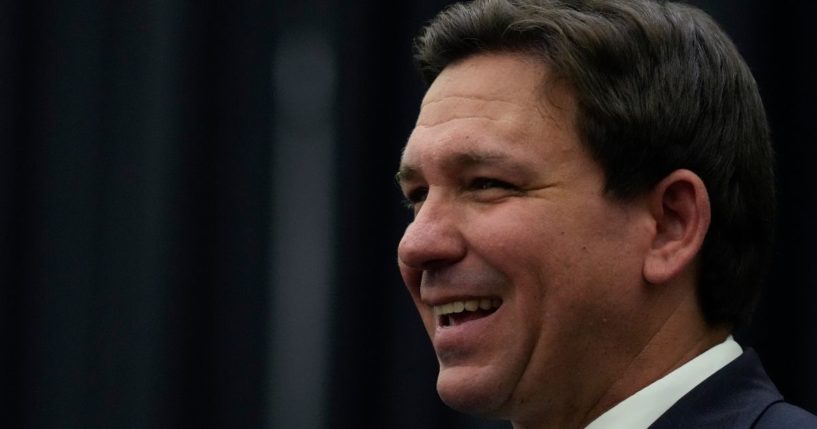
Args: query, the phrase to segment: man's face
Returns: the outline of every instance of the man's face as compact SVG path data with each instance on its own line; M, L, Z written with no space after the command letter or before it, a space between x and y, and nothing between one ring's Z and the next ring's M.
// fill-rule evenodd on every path
M617 358L642 340L634 312L643 301L642 256L650 244L646 234L650 227L643 202L620 203L603 194L604 174L579 143L574 124L575 106L571 91L559 84L546 85L548 68L528 58L508 53L474 56L446 68L427 91L417 123L404 151L399 176L403 192L413 204L415 216L400 242L398 252L401 273L431 339L440 364L437 389L445 403L462 411L504 417L563 411L597 400L627 360Z

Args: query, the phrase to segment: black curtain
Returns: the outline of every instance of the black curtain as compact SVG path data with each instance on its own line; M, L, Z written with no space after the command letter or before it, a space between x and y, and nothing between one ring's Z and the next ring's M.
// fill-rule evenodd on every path
M411 63L411 35L448 2L352 2L339 0L198 2L175 0L141 2L80 0L68 2L8 0L0 3L0 336L0 406L3 426L44 428L273 427L332 427L446 428L507 427L462 416L443 407L435 393L436 360L396 269L396 245L408 218L392 178L405 140L410 133L424 89ZM782 3L768 0L693 1L713 14L733 37L755 72L768 110L778 154L780 203L779 244L771 278L754 323L739 339L757 348L776 382L791 401L817 412L817 249L817 195L811 170L817 158L815 63L817 3ZM282 261L302 261L307 271L318 250L328 258L326 283L319 288L308 280L281 281L274 266ZM280 131L295 121L299 130L327 129L331 169L319 163L319 153L282 150L300 147L300 140ZM308 226L311 218L282 219L289 204L328 218L326 241L314 243L298 229L276 228L285 221ZM315 40L297 46L322 52L292 66L291 40ZM290 297L325 301L325 305L286 315ZM275 158L293 152L296 176L282 175ZM322 362L281 378L289 362ZM315 189L331 189L331 198L310 206ZM323 348L297 348L317 332ZM296 324L281 333L280 316ZM313 87L331 86L328 97Z
M0 148L3 262L0 315L2 322L2 404L5 427L67 428L260 427L263 421L266 345L264 340L269 212L270 102L269 55L273 33L270 8L263 1L207 2L78 1L7 1L0 3Z

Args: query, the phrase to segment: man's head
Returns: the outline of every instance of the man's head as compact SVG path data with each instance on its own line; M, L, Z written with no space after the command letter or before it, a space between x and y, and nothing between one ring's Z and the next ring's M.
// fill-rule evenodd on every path
M576 126L582 143L604 170L606 190L613 196L624 200L642 194L675 169L687 168L702 177L712 202L712 225L702 252L699 285L701 305L709 323L737 325L746 319L756 300L770 253L775 205L772 153L764 110L752 74L729 39L705 13L686 5L666 2L617 0L561 1L491 1L457 4L437 16L417 38L416 57L425 80L430 84L445 67L466 57L485 52L520 52L549 66L553 81L561 81L571 87L577 100Z
M672 369L673 365L712 343L712 333L739 320L753 302L770 238L774 202L770 151L763 111L752 77L729 41L705 15L688 7L645 1L484 1L454 6L436 17L417 40L417 58L430 85L414 131L405 149L398 179L416 214L398 249L401 273L429 332L440 362L439 393L448 404L461 410L511 418L521 423L549 414L550 422L564 427L580 424Z

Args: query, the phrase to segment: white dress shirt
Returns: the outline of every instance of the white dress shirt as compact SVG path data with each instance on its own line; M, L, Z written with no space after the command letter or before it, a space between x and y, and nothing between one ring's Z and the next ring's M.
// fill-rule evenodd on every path
M730 335L725 341L713 347L661 378L640 390L604 413L588 425L585 429L645 429L656 420L686 394L707 378L728 364L743 353L740 346Z

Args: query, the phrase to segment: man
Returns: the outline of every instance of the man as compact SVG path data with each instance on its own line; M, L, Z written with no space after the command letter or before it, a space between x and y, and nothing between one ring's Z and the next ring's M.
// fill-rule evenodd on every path
M729 334L745 319L756 299L771 241L774 204L772 156L764 111L752 75L728 38L706 14L687 5L643 0L487 0L455 5L438 15L417 38L417 59L429 86L415 127L404 150L397 179L415 216L398 246L400 271L434 346L440 364L437 391L445 403L460 411L511 420L516 428L817 427L817 417L784 402L752 351L743 352Z

